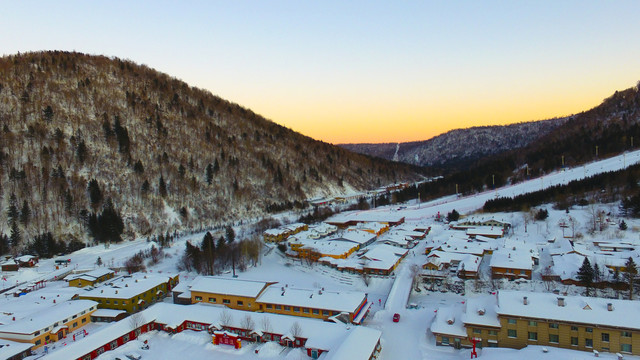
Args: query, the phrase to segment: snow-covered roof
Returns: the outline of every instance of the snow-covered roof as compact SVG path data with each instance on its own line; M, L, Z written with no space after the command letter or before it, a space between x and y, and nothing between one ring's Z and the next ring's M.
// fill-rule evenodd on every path
M8 359L14 356L24 352L31 348L34 345L30 343L22 343L1 339L0 340L0 359Z
M359 326L358 326L351 330L342 343L335 349L333 349L327 353L325 360L369 360L372 353L374 352L381 337L381 331L375 329Z
M366 231L354 229L348 231L344 231L340 236L329 241L346 241L358 244L365 244L375 239L376 235Z
M80 292L80 297L106 298L125 299L129 299L142 293L150 290L160 285L169 281L170 277L169 275L148 274L139 274L137 273L130 276L123 276L111 279L102 285L91 290Z
M472 325L477 325L493 327L500 327L501 325L497 313L497 307L496 303L497 299L495 295L484 295L475 297L467 299L465 313L462 319L465 324Z
M479 227L474 227L466 229L466 234L470 236L480 235L489 236L503 236L504 232L503 228L502 227L494 226L477 226Z
M58 303L51 307L34 313L27 317L5 325L0 326L0 333L32 334L37 331L40 331L48 327L52 328L54 323L69 321L73 315L79 314L83 312L88 312L97 308L98 303L90 300L74 300Z
M23 255L21 256L16 258L17 261L22 262L28 262L33 259L36 259L36 257L32 255Z
M378 269L387 270L396 265L401 258L407 254L408 250L385 244L377 244L370 247L369 250L360 258L366 260L364 267L374 269Z
M440 334L450 335L458 337L467 337L467 334L462 317L463 315L464 305L460 303L449 305L438 308L436 315L432 323L430 328L433 333Z
M558 306L558 296L550 293L539 293L519 291L510 291L500 290L498 294L498 314L502 316L513 316L542 319L549 321L563 321L573 323L581 323L592 326L607 326L640 330L640 324L635 316L629 314L638 314L640 310L640 303L636 301L622 300L575 296L563 296L565 306ZM523 299L525 295L528 299L528 305L524 305ZM612 303L612 311L608 310L607 303Z
M264 288L276 282L268 282L264 281L240 279L236 278L232 279L212 276L197 276L190 285L190 292L195 292L214 293L218 294L257 298Z
M127 312L123 310L107 309L98 309L92 313L92 316L99 317L103 317L114 318L122 314L126 314Z
M501 249L492 254L490 263L490 267L513 269L528 270L532 270L533 266L533 261L530 254L526 252L514 251L506 251Z
M324 255L330 255L339 256L344 254L359 246L358 244L352 242L346 241L340 241L316 240L314 241L307 241L303 242L305 248L311 249L316 251Z
M559 238L561 239L555 240L553 245L548 246L547 248L552 256L555 255L560 255L569 253L574 251L574 249L573 245L568 239L564 238Z
M340 292L305 289L292 288L288 287L278 287L274 286L266 289L256 301L261 303L286 305L294 307L300 307L318 309L325 309L335 311L352 313L356 311L361 304L366 300L366 294L362 292L342 291Z
M395 213L391 213L387 211L383 212L369 211L363 212L346 212L335 215L325 221L331 224L338 224L352 222L375 222L390 223L403 222L405 217L401 214Z
M108 268L99 268L94 270L82 273L74 274L67 276L66 279L68 281L80 278L90 280L94 280L101 277L109 274L114 273L114 271Z

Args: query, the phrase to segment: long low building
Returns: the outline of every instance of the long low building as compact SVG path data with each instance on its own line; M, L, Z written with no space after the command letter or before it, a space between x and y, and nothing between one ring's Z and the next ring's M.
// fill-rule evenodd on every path
M222 305L232 309L252 311L257 311L306 317L326 320L333 316L343 315L347 317L349 322L360 323L367 313L371 304L367 299L367 293L347 291L341 292L326 291L322 289L301 289L275 285L275 282L223 278L212 276L199 276L188 286L182 291L190 291L191 303L204 303Z
M78 299L92 300L98 302L99 309L107 309L122 310L132 313L144 309L150 305L161 300L169 294L174 286L179 282L179 275L171 275L149 274L135 273L135 274L114 278L100 286L88 291L81 292Z
M531 345L553 346L578 350L640 355L640 325L635 314L640 313L640 305L637 301L619 300L574 296L558 296L554 294L513 291L500 291L494 296L486 296L467 300L465 306L459 306L457 310L450 307L440 309L431 327L438 345L471 346L470 339L475 337L479 342L479 346L487 346L521 348Z
M49 308L33 313L26 317L7 324L0 326L0 339L4 339L24 343L32 343L34 349L49 343L58 341L64 338L70 333L84 326L90 322L90 316L97 308L97 302L86 300L69 301L61 302Z
M159 303L139 313L135 329L127 319L104 327L88 336L48 355L47 360L89 360L121 346L125 343L138 338L140 334L153 330L157 330L175 334L186 330L210 332L213 344L229 349L240 348L244 342L259 343L274 341L284 346L304 349L309 357L316 359L325 353L332 359L371 360L376 359L381 349L380 341L381 331L362 327L352 327L342 324L275 314L250 312L230 309L223 307L204 304L182 305ZM357 352L359 357L349 357ZM358 345L357 350L352 347Z

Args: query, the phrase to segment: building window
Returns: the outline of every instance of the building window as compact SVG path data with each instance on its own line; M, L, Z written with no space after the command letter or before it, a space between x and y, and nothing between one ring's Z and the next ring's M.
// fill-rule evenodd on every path
M508 324L514 324L518 323L516 321L516 319L508 319Z
M498 347L498 343L496 342L488 342L488 346L491 347Z
M81 323L84 323L82 324L86 323L86 318L82 318Z
M630 344L621 344L620 347L621 351L624 352L631 353L632 351L632 345Z
M313 309L312 312L314 315L319 315L319 310L317 309Z
M473 328L473 333L476 334L481 334L481 329L475 328Z
M621 333L621 337L629 338L632 337L632 333L627 331L622 331Z
M117 346L117 341L112 341L110 345L110 349L115 349Z
M517 336L517 331L514 329L508 329L508 337L512 338L516 338Z
M303 313L309 314L308 313L310 312L308 308L303 308Z
M129 341L129 334L127 334L123 336L123 342L125 342L125 343Z
M41 344L41 340L36 340L35 345L37 346Z
M272 309L272 304L266 304L266 308L268 309Z
M537 341L538 339L537 332L528 332L528 340L533 341Z
M106 304L110 304L110 300L107 299L106 302Z
M443 335L442 340L442 345L449 345L449 339L448 337L444 337Z
M118 305L118 301L116 300L114 300L114 305Z
M284 310L287 311L291 311L291 310L290 306L284 306Z
M34 334L34 336L36 336L40 334L40 331L36 331Z
M593 332L593 328L589 327L586 327L585 330L587 333L591 333Z
M591 339L587 338L586 340L585 338L585 346L587 347L591 347L589 348L593 347L593 339Z
M243 306L244 305L243 301L238 300L237 302L237 306Z
M45 341L49 341L50 340L50 336L48 334L45 338Z
M216 299L215 298L209 297L208 301L212 303L215 303L216 301Z
M578 346L578 338L576 337L571 337L571 345L574 346Z
M322 314L323 316L327 316L329 315L329 311L325 310L322 310Z
M559 343L559 335L557 334L549 334L549 342L552 343Z
M73 328L74 326L74 328L78 326L78 322L74 322L72 326Z
M549 328L552 329L558 329L559 326L558 323L549 323Z
M609 333L601 333L602 342L609 342Z
M538 326L537 325L537 321L528 321L528 325L534 327Z
M77 316L78 315L73 315L72 317L74 320Z
M293 311L296 312L300 312L300 307L293 307Z
M281 310L282 306L280 305L275 305L275 309L277 310Z
M492 336L496 336L498 335L498 331L496 330L490 330L489 329L488 334Z
M578 327L576 326L571 326L571 331L578 331Z
M200 296L195 296L195 300L198 301L202 301L202 297Z
M223 299L223 304L230 304L230 300L228 299Z

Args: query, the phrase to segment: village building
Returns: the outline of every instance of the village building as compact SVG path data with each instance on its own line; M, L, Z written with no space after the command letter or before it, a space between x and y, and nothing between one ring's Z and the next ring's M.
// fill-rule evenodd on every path
M100 286L88 291L84 291L79 294L79 299L83 299L97 301L99 309L107 309L122 310L132 313L142 310L154 303L160 301L169 294L174 286L179 282L179 275L171 275L149 274L134 273L134 274L114 278Z
M63 301L43 310L33 313L28 316L4 325L0 325L0 339L10 340L17 342L33 344L33 349L43 346L48 343L59 341L64 338L70 333L84 326L90 322L90 316L97 308L97 303L93 301L83 300Z
M273 242L277 243L286 240L290 236L298 233L302 231L308 230L308 225L301 223L293 223L295 224L285 225L275 229L271 229L267 230L263 233L264 241L268 243Z
M69 286L79 287L94 286L99 283L103 282L112 278L115 276L115 272L108 268L99 268L88 272L70 275L64 279L68 281Z
M266 313L255 313L199 304L184 306L165 303L158 303L140 313L139 321L134 329L129 321L120 321L107 326L84 338L48 355L48 360L88 360L93 359L130 341L138 338L140 334L153 330L175 334L187 330L208 332L211 336L213 345L229 348L241 348L245 342L260 343L274 341L283 346L303 349L310 358L317 359L322 355L326 359L372 360L377 357L381 349L380 341L381 331L373 329L355 330L362 327L350 327L344 324ZM359 345L357 357L350 357L354 352L353 345Z
M402 215L386 212L346 212L335 215L324 222L336 226L341 229L345 229L351 226L354 226L360 223L365 223L376 222L388 225L391 227L397 226L404 223L405 219Z
M561 297L551 293L539 293L501 290L495 295L467 300L465 307L460 304L438 309L438 313L431 326L438 345L449 345L463 347L470 347L472 338L478 340L478 346L510 347L519 349L531 345L551 346L584 351L605 352L640 355L640 326L633 315L640 311L640 303L633 301L574 296Z
M258 297L270 286L277 282L271 282L237 279L231 279L212 276L197 276L188 287L189 288L191 303L193 304L201 302L211 304L216 304L223 305L232 309L251 311L257 311L261 309L257 302Z
M32 354L31 350L32 346L30 343L22 343L6 340L0 339L0 359L11 360L21 360L31 355Z
M519 278L531 280L534 262L531 256L528 252L510 251L504 249L500 249L492 254L490 262L491 273L493 279L507 278L508 279L517 279Z
M430 253L427 258L427 262L423 265L423 270L422 277L428 279L442 279L451 276L456 276L465 279L477 278L480 265L483 258L472 254L440 251L437 250Z
M21 267L33 267L37 264L39 260L37 256L29 255L22 255L22 256L15 258L15 260L19 265Z
M331 257L323 257L319 259L320 263L327 266L332 267L342 272L346 272L356 274L365 274L386 276L393 274L395 270L404 257L408 254L408 250L395 247L390 245L382 244L376 244L369 247L356 257L342 258L338 259Z
M232 309L251 311L256 311L328 320L330 317L342 315L349 322L359 324L366 315L371 305L367 300L367 294L360 292L339 292L293 288L286 286L277 286L275 282L270 282L224 278L209 276L199 276L190 284L191 303L202 303L222 305Z
M480 226L478 227L472 227L466 229L466 235L470 238L474 238L478 236L482 236L495 239L500 238L504 236L505 232L504 228L500 227L484 226Z
M91 314L91 322L95 323L102 322L107 322L107 323L121 320L128 316L127 312L123 310L103 309L98 309Z
M19 270L19 266L18 262L13 259L8 259L1 263L0 266L1 271L17 271Z

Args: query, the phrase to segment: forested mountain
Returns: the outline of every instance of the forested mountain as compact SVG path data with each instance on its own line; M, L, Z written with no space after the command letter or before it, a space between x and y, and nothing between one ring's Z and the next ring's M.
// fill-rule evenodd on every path
M428 140L422 141L399 143L365 144L340 144L343 148L360 153L400 162L422 166L427 166L445 170L453 170L466 167L481 159L508 151L524 147L547 135L567 121L567 117L549 120L521 123L502 126L486 126L452 130Z
M418 179L416 168L357 154L304 136L265 119L249 110L142 65L116 58L63 52L37 52L0 57L0 235L15 251L41 235L52 233L54 239L116 241L123 237L159 234L175 229L191 229L234 221L300 205L307 198L371 188L397 181Z

